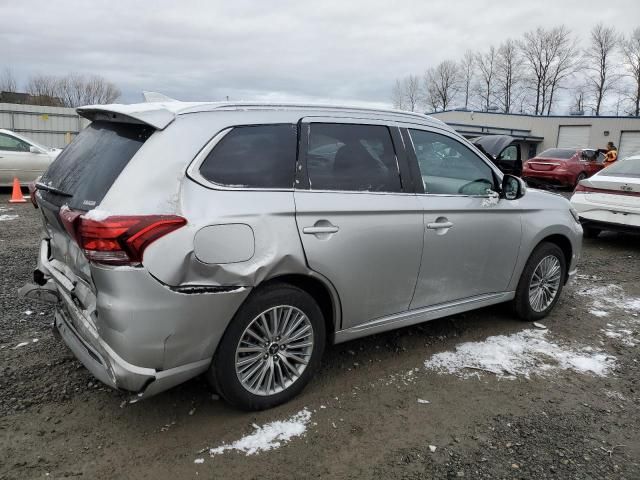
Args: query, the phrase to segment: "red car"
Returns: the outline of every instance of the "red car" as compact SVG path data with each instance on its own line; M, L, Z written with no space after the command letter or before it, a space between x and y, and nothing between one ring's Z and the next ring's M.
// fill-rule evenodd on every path
M604 155L596 149L553 148L544 151L535 157L524 162L522 176L531 186L542 185L553 185L574 188L579 181L589 177L603 168Z

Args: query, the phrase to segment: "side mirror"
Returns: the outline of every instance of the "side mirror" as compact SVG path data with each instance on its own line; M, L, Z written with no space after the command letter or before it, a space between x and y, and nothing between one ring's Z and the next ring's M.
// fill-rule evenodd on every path
M30 153L34 153L38 154L43 153L39 148L32 145L31 147L30 145L29 151Z
M523 197L525 195L527 187L525 182L521 178L511 175L506 174L503 178L501 188L501 192L500 197L509 200L516 200Z

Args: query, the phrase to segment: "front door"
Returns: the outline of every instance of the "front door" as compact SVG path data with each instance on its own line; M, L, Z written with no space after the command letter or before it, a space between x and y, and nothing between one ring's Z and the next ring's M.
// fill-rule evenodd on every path
M411 301L418 273L422 246L422 211L405 178L400 174L398 154L399 134L397 129L386 125L346 119L311 119L303 121L300 160L306 168L305 178L295 190L296 220L309 267L327 278L336 288L340 297L343 319L341 328L349 328L377 318L407 310Z
M517 201L499 200L495 194L497 178L487 161L449 133L410 128L405 136L409 145L413 145L418 169L424 188L424 193L417 196L424 212L424 246L419 276L411 308L417 308L452 302L476 296L506 291L511 278L518 256L521 237L521 219Z

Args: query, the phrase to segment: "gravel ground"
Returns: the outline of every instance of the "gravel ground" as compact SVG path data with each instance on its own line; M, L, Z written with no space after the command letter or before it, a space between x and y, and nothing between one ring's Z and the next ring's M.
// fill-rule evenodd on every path
M423 363L437 353L454 351L466 342L482 342L490 336L514 334L532 326L517 321L506 306L489 308L328 348L320 374L296 400L270 411L248 414L234 410L215 397L202 379L196 379L143 402L131 404L124 394L108 389L95 380L51 332L52 311L18 298L15 290L30 280L39 241L39 215L30 205L8 206L6 194L0 194L0 218L15 214L19 217L0 221L0 479L81 477L86 478L318 478L479 478L640 479L640 370L638 366L640 295L640 245L638 236L609 234L585 242L579 277L567 286L554 312L543 322L548 328L547 339L566 348L600 350L614 365L605 376L560 369L512 378L475 369L466 378L426 369ZM305 408L310 418L302 435L279 441L280 447L253 455L230 451L211 457L206 449L230 444L270 422L285 420Z

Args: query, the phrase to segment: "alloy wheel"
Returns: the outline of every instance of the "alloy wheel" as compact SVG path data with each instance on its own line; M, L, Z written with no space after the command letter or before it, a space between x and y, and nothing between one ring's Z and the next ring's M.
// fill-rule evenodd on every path
M562 269L559 259L553 255L548 255L539 262L534 271L531 278L529 288L529 302L532 309L537 312L541 312L548 308L553 302L557 295L560 285Z
M265 396L272 395L282 392L298 380L308 366L314 347L314 331L310 320L306 314L296 307L284 305L269 308L255 317L245 329L236 348L235 361L237 378L246 390L256 395Z

